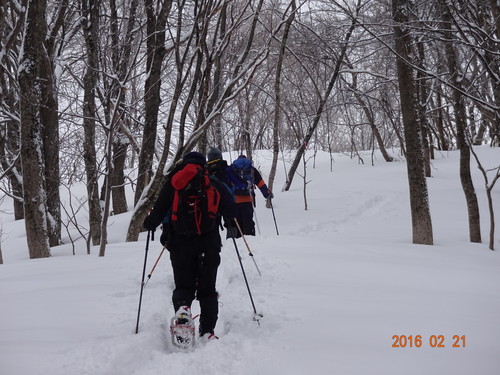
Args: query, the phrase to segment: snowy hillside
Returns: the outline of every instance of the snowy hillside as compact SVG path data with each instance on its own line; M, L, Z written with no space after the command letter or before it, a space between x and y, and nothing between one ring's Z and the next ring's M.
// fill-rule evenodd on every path
M5 213L1 213L3 262L0 268L0 375L157 375L161 374L218 375L303 375L308 373L346 375L438 375L496 375L500 373L500 228L497 233L494 252L487 248L489 221L482 177L473 162L473 173L481 211L483 244L469 244L465 202L458 175L458 152L437 155L433 165L433 177L428 179L435 246L412 245L406 167L404 162L386 163L379 157L371 167L369 152L364 157L364 165L346 155L336 155L332 173L328 154L319 154L314 169L310 160L307 171L308 211L304 211L302 181L298 175L289 193L279 192L284 179L282 164L278 169L274 205L279 231L277 236L271 211L265 208L263 198L258 196L257 219L261 234L247 239L263 276L258 274L241 238L237 241L258 312L264 315L259 325L252 320L253 312L232 241L224 242L218 281L220 296L220 316L216 331L221 340L197 345L193 352L175 352L169 341L168 327L173 311L170 301L173 282L168 254L164 254L144 291L139 335L134 334L145 249L145 233L137 243L123 243L129 214L115 216L110 219L110 242L105 258L97 257L98 249L86 256L83 242L77 244L77 255L73 256L70 244L54 248L49 259L28 260L23 222L15 222ZM488 167L498 166L500 150L484 147L478 150ZM255 156L257 165L267 181L271 157L267 152ZM158 240L150 244L147 271L151 269L162 248ZM498 229L500 220L500 187L498 183L493 192ZM0 208L4 211L12 209L7 199ZM199 310L196 301L192 306L195 313Z

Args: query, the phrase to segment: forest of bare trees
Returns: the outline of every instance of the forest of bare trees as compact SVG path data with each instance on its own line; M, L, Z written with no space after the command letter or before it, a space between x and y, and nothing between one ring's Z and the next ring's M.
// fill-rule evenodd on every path
M15 220L25 219L30 258L50 257L50 247L60 244L65 227L74 226L89 246L100 245L99 255L105 255L108 217L133 209L126 241L137 241L144 219L157 196L167 170L190 149L204 152L213 144L223 151L236 150L251 155L254 149L273 150L269 188L289 190L304 153L310 150L356 154L360 150L379 149L386 162L393 161L387 150L397 148L407 161L414 243L431 244L433 236L427 196L426 176L431 174L430 164L436 150L460 150L459 172L467 207L471 242L481 242L478 204L471 174L474 145L500 146L500 3L496 0L239 0L61 0L0 0L0 196L12 196ZM60 191L82 181L87 186L87 198L61 206ZM285 150L289 155L286 185L273 188L275 171ZM87 211L88 222L76 222L76 212ZM128 202L124 189L129 185L136 195Z

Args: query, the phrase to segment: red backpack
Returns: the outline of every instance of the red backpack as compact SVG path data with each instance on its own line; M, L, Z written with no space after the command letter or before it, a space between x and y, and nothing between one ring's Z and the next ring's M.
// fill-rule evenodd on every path
M206 169L198 164L188 164L173 176L171 182L174 192L171 217L171 221L173 230L178 233L185 236L192 237L199 236L212 230L218 225L218 209L220 198L220 194L211 182Z

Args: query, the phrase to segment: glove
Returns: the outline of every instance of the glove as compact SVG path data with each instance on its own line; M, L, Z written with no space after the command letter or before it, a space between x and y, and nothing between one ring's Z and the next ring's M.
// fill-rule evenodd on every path
M273 193L269 190L267 196L265 196L265 199L273 199L274 197Z
M146 230L151 231L155 231L155 230L158 225L150 214L145 219L143 223L143 226Z
M164 224L163 226L162 233L160 237L160 242L164 247L168 248L169 237L167 225Z

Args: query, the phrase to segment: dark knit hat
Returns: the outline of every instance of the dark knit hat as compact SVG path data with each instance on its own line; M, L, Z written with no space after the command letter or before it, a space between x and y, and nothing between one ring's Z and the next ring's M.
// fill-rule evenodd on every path
M239 155L238 159L246 159L246 156L244 154L240 154L242 155Z
M214 147L210 147L208 152L207 155L207 160L208 162L219 159L222 159L222 154L220 150L218 148Z
M185 164L190 163L202 164L202 165L206 163L206 160L204 155L198 152L193 152L190 152L184 155L183 160L183 161Z

